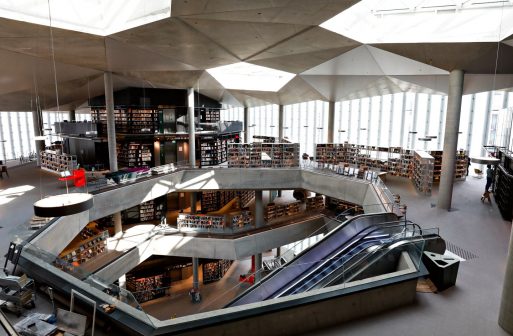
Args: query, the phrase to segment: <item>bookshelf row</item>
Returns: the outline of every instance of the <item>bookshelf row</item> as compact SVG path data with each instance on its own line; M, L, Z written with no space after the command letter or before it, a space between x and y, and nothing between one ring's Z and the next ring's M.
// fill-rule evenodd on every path
M116 132L124 134L152 134L158 131L159 123L159 114L158 110L150 109L138 109L126 108L124 109L118 109L114 110L114 117ZM91 120L100 124L100 132L103 134L107 134L107 113L105 109L91 110Z
M46 150L40 152L41 164L41 168L48 171L57 173L65 171L71 172L77 168L77 159L75 155L65 154L61 153L57 153L57 151Z
M129 168L136 167L152 167L152 159L153 145L149 143L130 142L128 143L116 143L118 163L120 167L125 167Z
M216 122L220 121L220 109L218 108L197 108L195 109L199 112L200 122L205 122L207 123L212 122Z
M70 244L71 246L62 251L59 255L60 259L75 266L85 263L92 258L106 251L106 239L110 236L107 230L97 233L88 228L86 228L80 232L76 239L80 239L79 244L74 243Z
M206 192L202 192L201 203L201 209L202 213L206 213L210 212L217 211L227 204L236 197L240 198L238 206L240 208L245 208L248 204L254 197L255 193L254 191L208 191Z
M165 295L166 279L165 274L161 274L157 275L149 276L147 277L137 278L131 275L127 275L126 287L128 291L132 292L136 300L140 303L155 299L161 297Z
M244 168L253 167L272 167L276 168L285 167L299 167L299 144L277 143L257 143L245 144L228 144L228 167Z
M219 261L207 262L202 264L203 278L203 284L206 284L220 280L228 271L233 262L234 261L228 260L217 260Z
M267 203L264 214L264 218L267 222L273 219L287 216L291 216L300 213L300 201L297 201L285 204Z
M339 144L317 144L316 149L316 159L318 163L337 165L340 163L347 163L359 166L365 166L373 170L383 171L395 176L407 177L413 180L414 174L414 162L415 150L405 149L401 147L384 147L370 146L351 144L346 142ZM459 149L456 153L455 179L465 179L468 161L467 152ZM437 183L440 181L443 151L439 150L434 150L425 152L434 157L433 170L433 183Z
M246 210L243 210L220 216L197 214L179 214L177 221L177 225L178 229L225 229L227 222L231 228L240 228L252 225L253 221L253 217L250 211Z
M330 197L326 197L325 204L326 204L326 208L337 211L338 212L343 212L347 211L349 215L354 215L363 214L363 210L362 206L357 204L342 200Z
M415 188L422 194L427 195L431 195L431 192L434 179L433 176L434 163L435 159L431 155L424 151L415 151L413 168L412 174L412 178Z

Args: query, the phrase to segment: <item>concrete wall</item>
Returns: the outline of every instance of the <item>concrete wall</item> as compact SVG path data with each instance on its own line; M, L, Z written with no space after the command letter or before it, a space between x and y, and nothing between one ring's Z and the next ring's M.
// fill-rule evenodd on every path
M95 194L93 199L94 205L92 209L81 214L61 218L58 222L46 230L32 242L42 249L56 254L63 250L68 244L89 222L132 207L144 202L173 192L188 191L245 189L250 190L294 189L301 188L358 204L375 204L380 203L372 184L367 181L310 171L298 168L282 169L256 168L232 168L228 169L219 168L215 169L202 169L186 170L128 184L118 188ZM254 248L249 245L240 245L228 247L230 252L216 249L221 248L214 244L210 248L207 241L203 241L201 248L211 253L210 257L217 255L232 256L227 259L237 259L238 257L261 252L305 237L305 232L288 231L283 234L271 234L266 241L256 240L262 244ZM193 256L200 248L196 246L185 255L185 248L180 251L181 255ZM370 208L365 208L366 212L380 212L384 211L383 207L377 206ZM285 241L281 238L274 237L288 235L292 238ZM189 243L185 245L192 246L196 243ZM168 246L177 246L173 243Z

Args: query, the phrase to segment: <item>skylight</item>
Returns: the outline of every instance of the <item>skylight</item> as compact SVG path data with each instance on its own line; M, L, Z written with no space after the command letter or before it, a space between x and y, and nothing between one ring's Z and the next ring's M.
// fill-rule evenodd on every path
M277 92L288 82L295 76L294 74L265 67L242 62L206 70L222 85L228 89L244 90L265 91Z
M513 34L513 0L507 0L394 0L363 0L320 25L322 27L363 43L403 43L426 42L497 42Z
M104 36L170 17L171 13L171 0L70 0L2 0L0 4L0 17L26 22L43 25L59 28L97 35Z

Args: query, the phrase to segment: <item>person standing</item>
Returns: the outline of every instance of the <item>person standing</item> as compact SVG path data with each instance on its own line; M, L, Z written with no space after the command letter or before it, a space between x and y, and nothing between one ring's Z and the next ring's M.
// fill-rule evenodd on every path
M489 189L493 182L493 171L490 164L487 165L486 176L486 180L485 193L489 191Z
M466 158L468 159L467 170L466 176L470 175L469 174L469 170L471 163L471 159L470 157Z

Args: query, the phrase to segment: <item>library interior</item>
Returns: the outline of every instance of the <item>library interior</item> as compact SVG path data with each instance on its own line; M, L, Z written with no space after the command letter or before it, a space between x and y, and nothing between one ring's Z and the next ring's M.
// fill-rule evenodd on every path
M276 1L228 0L141 0L107 1L18 0L0 4L0 259L0 335L351 335L513 335L513 1L291 0Z

